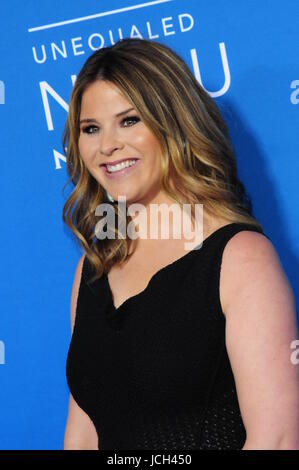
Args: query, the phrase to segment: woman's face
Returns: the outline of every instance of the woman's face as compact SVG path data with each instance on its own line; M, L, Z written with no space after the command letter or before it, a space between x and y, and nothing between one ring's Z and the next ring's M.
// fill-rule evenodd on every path
M161 151L159 142L152 132L141 120L140 116L115 85L109 82L99 80L89 85L82 96L80 122L79 150L82 158L91 175L92 175L116 201L118 196L125 196L127 203L139 202L145 204L154 199L159 199L160 189L159 181L161 169ZM106 164L111 165L116 161L131 161L136 158L136 163L127 168L117 167L107 168Z

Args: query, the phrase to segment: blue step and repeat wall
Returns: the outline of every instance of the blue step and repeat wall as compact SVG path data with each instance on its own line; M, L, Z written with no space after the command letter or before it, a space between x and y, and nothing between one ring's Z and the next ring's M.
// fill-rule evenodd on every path
M160 0L156 1L124 0L64 0L11 0L0 5L0 68L1 236L0 399L0 449L62 449L68 402L68 391L65 374L65 362L70 339L70 300L74 271L81 253L79 246L62 222L62 208L71 188L69 184L63 195L63 186L67 179L61 136L73 83L83 63L93 51L112 44L125 37L138 37L166 43L183 57L199 82L217 102L229 127L238 163L239 175L252 199L254 212L275 246L298 302L299 221L298 217L299 179L299 0Z

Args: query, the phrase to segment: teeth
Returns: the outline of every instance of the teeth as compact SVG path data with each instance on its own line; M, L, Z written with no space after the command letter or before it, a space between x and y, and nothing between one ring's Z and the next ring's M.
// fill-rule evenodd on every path
M109 173L114 172L115 172L127 167L131 166L135 164L137 160L127 160L125 161L115 165L106 165Z

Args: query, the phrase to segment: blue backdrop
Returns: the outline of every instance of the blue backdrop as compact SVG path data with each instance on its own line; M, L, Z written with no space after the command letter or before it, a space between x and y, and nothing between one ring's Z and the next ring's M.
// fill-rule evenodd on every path
M0 449L62 449L68 402L68 391L65 374L65 362L70 339L70 297L75 268L81 253L79 246L62 222L62 209L71 186L63 194L62 189L67 177L61 141L61 136L73 82L85 60L97 48L108 46L123 37L140 37L166 43L184 58L199 81L217 102L229 126L241 177L253 201L254 212L274 244L298 300L299 221L297 217L299 189L298 127L299 121L299 0L250 0L239 2L235 0L166 0L162 1L132 0L85 0L46 0L11 0L0 6L0 95L2 231L0 350Z

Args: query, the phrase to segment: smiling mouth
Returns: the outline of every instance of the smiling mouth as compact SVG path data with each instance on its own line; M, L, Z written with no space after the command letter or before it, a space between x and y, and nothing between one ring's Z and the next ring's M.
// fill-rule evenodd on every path
M114 165L110 165L109 163L99 165L105 169L106 174L112 175L118 173L124 174L122 173L124 173L131 168L135 166L139 159L135 158L130 158L128 159L123 161L119 163Z

